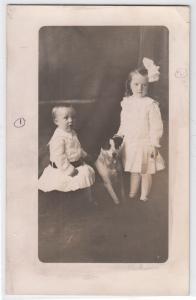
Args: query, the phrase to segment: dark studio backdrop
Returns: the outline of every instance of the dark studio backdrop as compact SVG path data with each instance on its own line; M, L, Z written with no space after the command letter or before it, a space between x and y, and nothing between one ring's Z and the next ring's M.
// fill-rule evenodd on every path
M161 143L161 152L166 162L166 168L163 172L159 172L154 176L151 194L151 200L143 206L140 201L131 203L127 198L124 204L116 207L108 195L100 179L96 177L95 187L96 191L95 196L99 203L98 209L91 209L83 200L82 191L73 192L69 202L67 193L54 192L48 193L39 192L38 229L39 227L39 259L44 262L159 262L165 262L168 257L168 105L168 70L169 60L168 44L169 34L167 28L160 26L103 26L53 27L41 27L39 34L39 176L49 162L49 153L47 145L54 131L55 127L52 121L51 111L55 104L64 104L68 100L73 103L77 111L77 132L81 143L84 149L96 158L104 141L116 133L119 127L121 107L120 103L125 93L125 82L130 71L141 65L143 57L153 59L156 65L160 65L160 81L150 84L149 95L160 103L160 107L164 124L164 133ZM126 184L128 176L124 174Z
M164 27L129 27L96 27L91 27L82 26L78 27L42 27L39 34L39 137L40 155L44 146L54 130L51 115L51 109L55 105L55 101L66 100L79 100L75 106L78 113L77 131L81 142L84 148L92 154L98 153L101 144L118 130L120 118L120 103L123 97L125 88L125 81L129 72L136 67L141 65L143 57L147 57L154 60L155 64L160 65L161 76L159 82L151 84L149 94L155 99L159 101L163 119L168 120L168 30ZM94 102L87 104L81 100L93 100ZM40 173L46 164L41 163L40 168ZM42 136L45 137L43 141Z

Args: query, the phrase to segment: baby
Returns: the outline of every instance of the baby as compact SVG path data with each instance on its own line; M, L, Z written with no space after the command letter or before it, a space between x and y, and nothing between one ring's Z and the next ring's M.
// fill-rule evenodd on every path
M45 192L48 192L54 190L65 192L86 188L90 187L94 183L95 179L95 174L93 169L83 161L87 154L82 148L74 128L76 117L76 112L72 106L60 106L58 107L54 107L52 110L53 121L57 127L49 143L50 158L50 162L39 179L39 189Z

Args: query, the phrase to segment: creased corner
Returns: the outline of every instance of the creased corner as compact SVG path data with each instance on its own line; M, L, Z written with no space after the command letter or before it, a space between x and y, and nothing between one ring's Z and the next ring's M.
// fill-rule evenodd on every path
M180 16L183 21L183 22L188 23L190 22L190 6L186 5L188 6L181 6L175 7L175 9Z

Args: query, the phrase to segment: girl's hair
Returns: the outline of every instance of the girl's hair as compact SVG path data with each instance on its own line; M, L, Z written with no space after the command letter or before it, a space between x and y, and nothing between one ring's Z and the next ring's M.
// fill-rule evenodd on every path
M132 80L133 76L139 74L143 76L148 76L148 72L146 68L142 67L140 68L138 68L132 71L128 74L128 77L125 83L125 97L132 95L132 90L131 92L130 84Z
M68 108L72 108L75 113L75 110L73 106L71 105L66 105L62 106L57 106L53 107L52 112L52 116L54 124L57 117L57 115L60 111L64 111Z

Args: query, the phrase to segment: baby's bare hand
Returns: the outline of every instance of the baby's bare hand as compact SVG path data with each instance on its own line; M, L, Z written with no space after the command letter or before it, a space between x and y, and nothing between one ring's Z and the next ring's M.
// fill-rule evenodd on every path
M78 170L76 169L74 169L72 173L69 175L72 177L76 176L78 174Z

